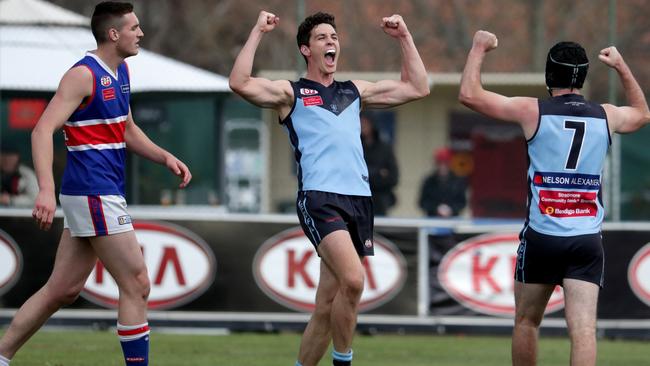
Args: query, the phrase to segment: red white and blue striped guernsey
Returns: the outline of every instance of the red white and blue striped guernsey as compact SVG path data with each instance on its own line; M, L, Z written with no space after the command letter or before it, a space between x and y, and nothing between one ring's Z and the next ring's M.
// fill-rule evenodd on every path
M84 66L88 68L93 75L93 91L72 114L64 126L65 142L67 149L67 162L62 180L61 195L125 195L125 166L126 158L125 127L129 111L130 87L128 68L125 62L119 65L116 75L96 54L89 53L72 67Z

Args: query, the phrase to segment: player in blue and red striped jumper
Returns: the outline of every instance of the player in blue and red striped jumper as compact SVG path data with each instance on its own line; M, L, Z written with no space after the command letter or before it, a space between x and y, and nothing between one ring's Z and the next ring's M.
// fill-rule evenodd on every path
M53 155L53 133L63 127L67 152L67 161L59 197L64 214L64 228L57 252L53 271L47 283L20 308L0 342L0 366L6 366L21 346L60 308L75 301L99 258L116 281L120 292L117 331L122 347L126 365L148 365L149 329L146 313L150 283L142 252L136 238L126 206L125 195L125 176L126 148L148 159L163 165L182 179L179 187L184 188L191 180L191 173L185 164L150 140L134 122L130 110L130 81L128 68L123 59L137 54L143 34L131 3L103 2L96 6L90 25L97 42L97 49L89 52L64 75L55 95L41 117L32 134L32 152L39 185L39 191L32 214L42 229L50 229L56 208L55 190L52 171Z

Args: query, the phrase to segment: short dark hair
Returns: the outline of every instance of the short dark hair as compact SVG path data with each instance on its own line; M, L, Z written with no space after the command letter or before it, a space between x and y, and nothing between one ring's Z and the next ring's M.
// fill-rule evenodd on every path
M588 72L589 61L584 48L580 44L573 42L559 42L550 49L547 58L545 74L546 83L549 88L582 88Z
M123 15L133 12L133 6L131 3L123 2L118 2L106 1L97 4L91 19L91 29L94 37L98 44L103 43L108 41L107 31L111 28L121 26L117 23Z
M302 45L309 45L310 33L314 28L320 24L330 24L336 31L335 19L334 15L327 13L322 12L318 12L305 18L303 22L299 25L297 34L296 39L297 39L297 43L299 50ZM302 56L306 59L304 60L307 61L306 57Z

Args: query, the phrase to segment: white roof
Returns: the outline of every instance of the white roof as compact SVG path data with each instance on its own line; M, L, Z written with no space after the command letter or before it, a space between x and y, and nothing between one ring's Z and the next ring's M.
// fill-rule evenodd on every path
M55 91L63 74L88 51L96 48L96 43L89 28L73 26L61 26L63 19L72 19L71 14L80 18L87 24L88 19L40 0L1 0L0 6L0 90ZM229 92L228 79L224 76L201 69L140 48L139 54L126 60L130 70L132 92ZM38 19L39 25L25 25L24 19ZM32 7L37 10L32 13Z
M0 2L0 24L41 24L56 25L79 26L90 26L90 19L78 14L45 1L37 0L4 0Z

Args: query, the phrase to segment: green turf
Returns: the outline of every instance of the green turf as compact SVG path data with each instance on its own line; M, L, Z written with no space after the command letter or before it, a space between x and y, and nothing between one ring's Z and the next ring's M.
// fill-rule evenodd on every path
M465 366L470 365L501 366L510 364L510 339L506 337L380 335L376 336L359 336L354 339L355 358L353 366L432 366ZM276 366L293 366L300 339L298 334L236 334L225 336L198 336L159 334L153 333L151 339L151 366L249 366L253 365ZM65 332L41 331L34 336L16 356L12 362L12 366L122 366L121 351L115 335L110 332ZM638 366L650 364L650 344L646 342L599 340L598 365L615 365ZM569 344L567 338L542 338L540 345L540 356L539 365L568 365ZM319 366L332 365L328 353Z

